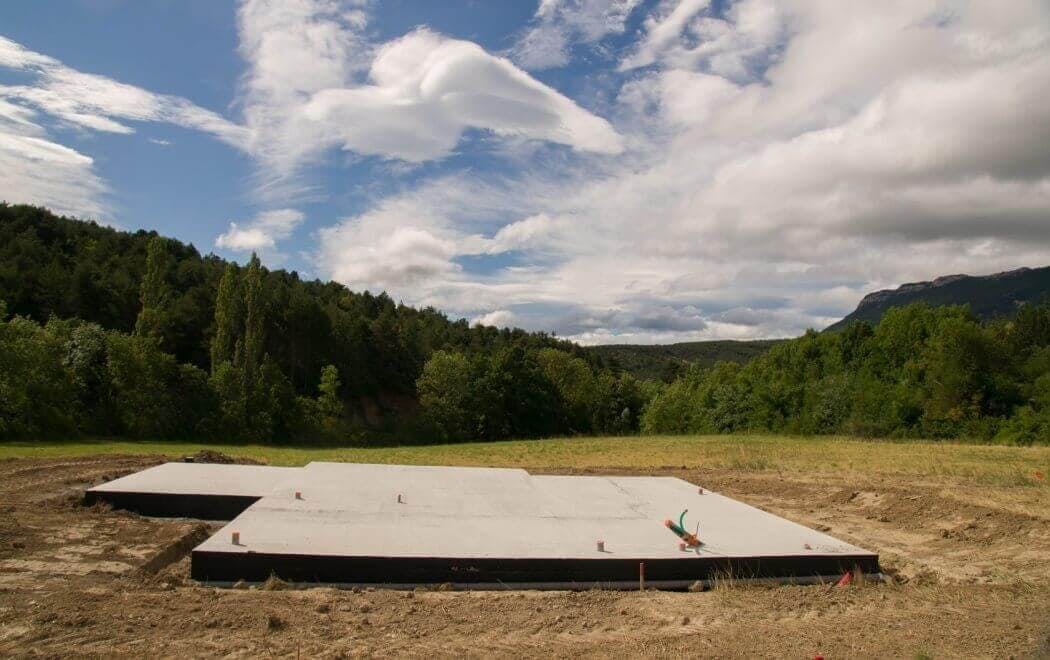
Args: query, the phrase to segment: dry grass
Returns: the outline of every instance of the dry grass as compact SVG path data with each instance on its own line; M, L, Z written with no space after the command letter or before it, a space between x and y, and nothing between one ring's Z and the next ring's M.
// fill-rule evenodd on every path
M579 470L641 472L674 469L776 473L814 482L839 476L869 482L887 478L938 486L944 496L961 501L977 502L1027 515L1039 515L1050 508L1050 446L1016 447L928 441L864 440L843 437L739 436L668 436L586 437L537 440L394 447L305 447L248 445L90 440L0 443L0 459L73 457L103 454L158 454L177 458L206 448L275 465L303 465L311 461L336 461L407 464L519 467L535 471Z
M1013 447L921 441L900 442L831 437L754 436L683 436L595 437L398 447L283 447L214 443L133 442L98 440L19 442L0 443L0 458L43 458L105 454L160 454L177 457L206 448L277 465L302 465L311 461L326 461L514 467L538 470L572 469L637 470L673 467L691 469L725 469L747 471L774 471L817 476L825 474L893 475L940 482L963 483L975 488L1023 488L1044 491L1050 489L1050 447Z

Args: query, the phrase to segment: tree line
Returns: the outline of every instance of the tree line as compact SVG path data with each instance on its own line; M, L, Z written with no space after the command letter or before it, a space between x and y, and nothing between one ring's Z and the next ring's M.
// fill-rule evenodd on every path
M641 431L651 433L717 433L762 432L809 434L840 434L881 437L964 438L1026 444L1050 442L1050 304L1021 306L1014 318L981 323L965 306L934 307L919 303L888 310L877 325L859 321L838 332L809 333L778 345L745 365L723 362L709 369L694 369L661 390L645 408Z
M691 368L668 384L638 380L595 353L547 334L471 325L435 311L397 304L385 294L356 293L337 283L302 280L296 272L265 269L255 256L243 267L150 232L129 233L54 215L42 208L0 204L0 438L94 436L270 442L335 442L347 444L478 440L584 434L676 433L759 433L840 434L885 437L972 438L1024 444L1050 442L1050 305L1025 305L1013 318L981 323L964 307L909 306L890 310L877 325L859 322L837 332L813 332L780 343L743 366L733 362Z
M641 408L641 387L632 377L616 374L575 344L541 333L470 325L464 320L452 321L432 308L418 309L395 303L385 294L355 293L337 283L301 280L297 273L263 268L256 256L243 268L151 232L130 233L66 218L29 206L0 205L0 412L0 436L48 436L77 433L131 437L219 437L230 440L370 442L511 437L637 431ZM437 363L449 356L470 360L470 396L485 400L485 407L469 406L473 418L452 425L427 394L437 385Z

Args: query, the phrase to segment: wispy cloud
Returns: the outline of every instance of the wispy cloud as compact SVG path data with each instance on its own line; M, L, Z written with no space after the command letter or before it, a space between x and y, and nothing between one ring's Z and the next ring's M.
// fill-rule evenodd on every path
M107 220L112 213L105 199L109 188L96 172L91 157L54 141L44 123L44 117L87 130L130 135L136 129L127 122L164 122L210 133L230 144L242 148L248 147L248 130L180 97L157 94L101 76L77 71L51 57L33 51L0 35L0 68L14 69L33 76L31 83L19 85L0 85L0 199L44 205L60 212Z
M120 121L139 121L164 122L210 133L234 146L245 148L249 142L249 130L180 97L158 94L102 76L81 72L66 66L54 58L31 51L8 39L0 36L0 67L17 69L36 75L32 84L0 86L0 97L29 105L69 123L93 130L126 134L135 132L133 127Z
M531 24L520 36L511 50L511 55L515 62L527 70L538 70L564 66L570 62L575 44L595 44L610 35L623 33L627 19L642 0L541 0Z

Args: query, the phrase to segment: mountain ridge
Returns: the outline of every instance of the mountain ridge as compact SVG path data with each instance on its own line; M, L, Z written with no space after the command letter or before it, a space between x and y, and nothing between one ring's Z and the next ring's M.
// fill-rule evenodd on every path
M917 302L924 302L933 306L966 304L974 315L983 320L1013 315L1017 308L1026 303L1037 303L1050 296L1050 266L1033 268L1028 266L986 275L956 274L941 276L929 281L903 283L897 288L874 291L864 296L855 310L826 329L832 331L840 330L854 322L861 321L876 323L888 309Z

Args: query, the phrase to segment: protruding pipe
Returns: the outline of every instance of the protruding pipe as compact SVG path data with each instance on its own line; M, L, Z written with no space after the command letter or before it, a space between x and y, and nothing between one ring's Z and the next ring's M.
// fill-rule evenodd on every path
M687 531L669 519L664 521L665 526L685 542L688 547L697 547L701 545L701 543L697 536Z
M234 545L240 545L240 533L237 531L233 531L231 535L232 543Z

